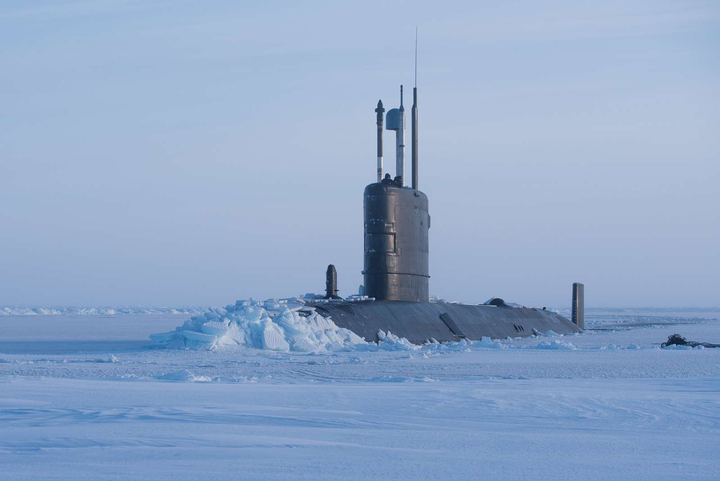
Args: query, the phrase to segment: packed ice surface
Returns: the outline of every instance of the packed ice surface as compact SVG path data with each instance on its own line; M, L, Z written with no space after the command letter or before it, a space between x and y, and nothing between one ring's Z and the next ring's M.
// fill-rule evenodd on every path
M224 345L215 349L158 349L147 336L179 326L177 314L0 316L0 480L150 479L154 480L221 479L718 479L720 458L720 349L659 349L673 332L697 341L720 342L720 313L615 312L599 315L588 312L585 320L597 328L578 335L538 337L409 346L391 333L382 333L385 346L306 352L258 349L245 344Z

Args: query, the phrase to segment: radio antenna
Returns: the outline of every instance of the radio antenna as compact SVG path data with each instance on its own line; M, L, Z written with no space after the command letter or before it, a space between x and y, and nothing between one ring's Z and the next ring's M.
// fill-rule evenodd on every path
M416 25L415 58L415 86L413 90L413 104L411 112L412 132L412 141L411 139L412 147L411 159L412 167L412 182L411 184L413 189L418 190L418 117L417 94L417 62L418 28Z
M416 29L415 50L415 88L417 88L417 69L418 49L418 28L416 25Z

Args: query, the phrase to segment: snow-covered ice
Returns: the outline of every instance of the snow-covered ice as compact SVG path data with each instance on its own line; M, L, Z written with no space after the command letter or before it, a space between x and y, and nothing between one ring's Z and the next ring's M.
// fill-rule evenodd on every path
M719 311L587 311L586 322L596 330L566 337L545 333L537 337L415 346L384 332L381 346L360 342L328 321L298 314L293 304L266 305L253 317L243 304L234 310L192 311L185 316L197 318L179 327L183 318L169 312L124 313L8 314L0 316L0 479L160 479L476 479L480 478L589 479L717 479L720 460L720 349L659 349L659 345L676 331L691 340L720 342ZM212 343L186 342L186 331L216 337ZM157 343L149 340L150 334L171 332ZM180 349L161 349L181 337ZM274 339L265 331L281 327ZM226 334L233 322L238 332Z
M239 345L259 349L276 351L321 352L355 349L360 345L367 345L364 340L349 330L336 326L332 321L318 314L314 308L305 306L303 299L287 300L270 299L263 301L255 300L239 301L224 308L212 308L201 314L193 317L183 325L170 332L150 335L152 341L164 347L213 349L218 347Z

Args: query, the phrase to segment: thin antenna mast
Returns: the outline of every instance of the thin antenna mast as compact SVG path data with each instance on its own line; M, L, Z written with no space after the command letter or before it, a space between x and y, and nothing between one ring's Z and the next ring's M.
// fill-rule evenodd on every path
M411 135L412 151L411 155L412 173L412 188L418 191L418 118L417 95L417 78L418 30L416 25L415 54L415 86L413 90L413 104L411 112L412 131Z
M399 178L400 186L405 186L405 132L406 126L405 111L403 103L403 84L400 87L400 106L398 110L398 129L396 135L396 178Z
M383 177L383 122L385 109L381 100L379 100L375 112L377 113L376 117L377 131L377 182L381 182Z

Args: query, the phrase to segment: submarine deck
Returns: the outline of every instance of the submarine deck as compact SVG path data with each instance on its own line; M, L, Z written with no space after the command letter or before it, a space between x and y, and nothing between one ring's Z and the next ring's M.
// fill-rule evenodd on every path
M554 312L535 308L517 307L503 307L488 305L476 305L440 302L368 301L349 302L345 301L321 303L308 303L307 306L315 308L322 316L331 318L336 325L350 330L369 341L378 342L378 331L391 332L396 336L403 337L414 343L423 343L433 339L437 341L457 341L464 338L476 340L486 337L497 339L511 337L523 337L552 330L559 334L570 334L582 331L568 319Z

